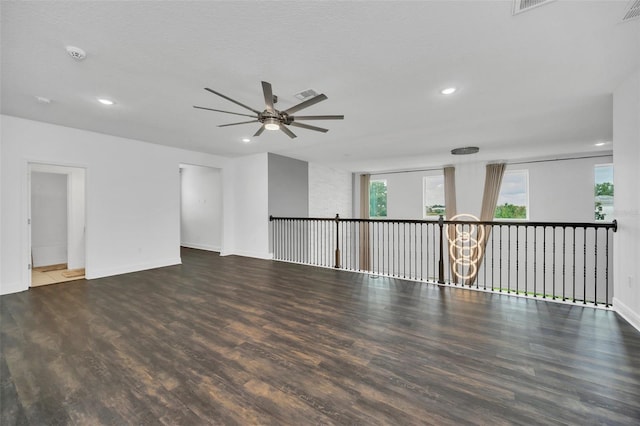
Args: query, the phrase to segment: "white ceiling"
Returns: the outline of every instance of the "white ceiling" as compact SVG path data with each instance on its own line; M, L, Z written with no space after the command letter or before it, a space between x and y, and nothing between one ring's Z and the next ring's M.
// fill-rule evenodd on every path
M611 150L611 145L595 147L594 142L612 139L612 92L624 77L640 66L640 20L621 22L628 1L556 1L512 17L512 1L326 2L1 2L2 113L26 118L226 156L236 156L267 151L353 170L372 171L446 164L461 161L448 153L454 147L476 145L482 150L471 158L495 160ZM202 89L207 86L260 110L264 106L260 80L272 82L280 110L299 102L293 95L310 87L327 95L329 99L305 110L304 115L345 114L345 121L308 122L331 130L325 134L292 127L298 138L291 141L284 133L267 131L247 144L240 141L258 130L258 123L218 129L217 125L245 120L241 117L193 109L193 105L240 112L247 111ZM87 51L87 59L78 63L64 52L67 45L77 46ZM115 99L116 105L106 108L95 101L98 95ZM449 85L460 89L448 98L438 92ZM49 106L36 102L36 95L53 99Z

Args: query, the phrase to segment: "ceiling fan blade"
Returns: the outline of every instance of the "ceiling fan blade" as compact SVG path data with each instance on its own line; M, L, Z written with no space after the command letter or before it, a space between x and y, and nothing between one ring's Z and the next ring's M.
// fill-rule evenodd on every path
M252 111L253 112L257 114L260 114L260 112L252 108L224 95L209 88L205 88L205 90L206 90L221 97L242 107Z
M292 116L288 117L296 121L305 120L339 120L344 119L344 115L317 115L315 116Z
M261 135L265 129L265 125L263 124L253 136L256 137Z
M296 135L287 128L286 125L282 124L281 123L280 128L281 130L291 138L296 138Z
M194 107L194 108L219 112L237 115L242 116L251 117L255 117L252 115L244 114L221 110L214 109L205 107L195 106Z
M292 126L293 126L321 132L325 133L329 130L327 129L318 127L305 124L303 123L293 122L289 124Z
M327 99L327 96L323 94L320 94L316 96L301 103L294 106L283 112L284 113L288 115L292 114L295 112L313 105Z
M275 110L273 102L274 97L273 96L272 87L270 83L263 81L262 80L262 85L264 96L265 102L265 106L266 110L273 113Z
M255 120L248 121L242 122L232 123L221 125L216 126L218 127L225 127L238 125L251 123L258 122L259 122L257 119Z

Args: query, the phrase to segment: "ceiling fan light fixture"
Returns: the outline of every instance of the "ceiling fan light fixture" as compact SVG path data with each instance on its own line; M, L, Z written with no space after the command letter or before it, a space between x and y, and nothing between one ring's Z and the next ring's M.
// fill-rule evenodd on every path
M280 125L277 119L273 118L267 118L269 119L265 119L264 124L266 130L278 130L280 129Z

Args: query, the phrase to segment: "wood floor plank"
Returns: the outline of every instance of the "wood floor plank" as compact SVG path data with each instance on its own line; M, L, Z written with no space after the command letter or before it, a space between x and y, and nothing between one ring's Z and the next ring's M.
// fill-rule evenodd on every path
M640 424L640 333L611 311L538 301L320 268L182 249L182 265L59 286L45 286L0 298L0 424L14 425L66 424L87 425L158 424L162 425L343 424L381 425L540 424Z

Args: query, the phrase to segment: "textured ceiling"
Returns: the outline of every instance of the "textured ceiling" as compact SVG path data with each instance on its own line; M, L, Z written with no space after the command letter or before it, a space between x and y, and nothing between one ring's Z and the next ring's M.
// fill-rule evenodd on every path
M355 170L383 170L445 164L459 161L448 154L453 147L476 145L482 149L473 159L505 159L610 150L612 146L594 147L594 142L612 139L612 92L619 82L640 65L640 20L620 23L627 1L557 1L512 17L510 1L344 2L1 2L2 113L130 138L228 156L235 156L267 151ZM299 102L293 95L310 87L330 98L304 111L304 115L345 114L345 121L310 122L331 130L324 134L293 128L299 138L292 140L281 132L265 132L247 144L240 141L257 130L257 123L218 129L217 125L244 120L234 116L193 109L193 105L242 112L239 107L203 90L207 86L258 109L263 107L260 80L272 82L280 110ZM64 52L67 45L79 46L88 53L84 62L75 61ZM95 102L98 96L113 98L118 104L107 108ZM460 91L446 98L438 90L455 85ZM36 95L53 99L49 106L35 101Z

